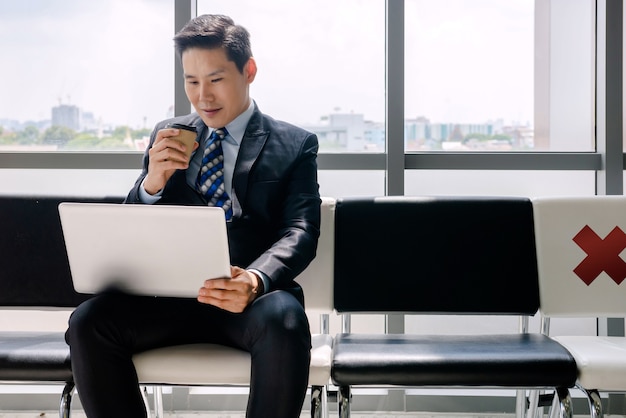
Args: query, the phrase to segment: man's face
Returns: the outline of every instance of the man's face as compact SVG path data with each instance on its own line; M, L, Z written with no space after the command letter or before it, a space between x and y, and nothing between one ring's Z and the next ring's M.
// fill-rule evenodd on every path
M244 67L243 74L239 72L234 62L228 60L225 50L221 48L210 49L191 48L182 52L182 63L185 80L185 89L188 99L207 126L214 128L224 127L248 108L250 102L249 91L249 84L253 81L256 74L256 65L252 57Z

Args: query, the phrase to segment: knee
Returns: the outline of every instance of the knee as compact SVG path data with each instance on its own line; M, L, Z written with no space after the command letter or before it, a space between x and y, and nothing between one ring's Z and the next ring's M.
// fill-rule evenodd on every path
M293 296L285 292L271 292L276 294L268 294L264 301L263 314L259 319L259 323L265 334L267 334L279 339L292 341L295 339L302 341L303 344L310 348L310 330L307 316L303 307Z
M65 336L66 342L71 346L79 341L83 342L98 334L103 325L103 321L109 316L112 309L106 307L111 305L107 297L95 296L79 305L71 314L68 321L68 327Z

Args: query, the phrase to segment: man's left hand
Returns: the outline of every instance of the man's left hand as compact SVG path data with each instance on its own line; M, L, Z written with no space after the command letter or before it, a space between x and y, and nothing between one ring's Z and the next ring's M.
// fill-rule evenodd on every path
M241 313L258 295L261 280L256 274L236 266L231 266L231 278L218 278L205 280L203 287L199 289L197 300L202 303L210 304L225 310L235 313Z

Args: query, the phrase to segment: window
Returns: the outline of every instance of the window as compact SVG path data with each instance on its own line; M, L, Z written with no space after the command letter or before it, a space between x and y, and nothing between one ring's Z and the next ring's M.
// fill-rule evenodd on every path
M435 2L426 0L406 0L405 8L405 150L413 151L594 151L594 30L595 8L590 0L552 0L548 2L529 0L500 1L496 0L444 0Z
M0 89L3 98L0 102L0 151L61 151L144 150L146 138L156 122L173 114L174 94L174 63L173 38L174 3L167 0L113 0L105 2L89 2L78 0L33 0L28 2L12 1L0 3L0 43L4 58L0 71Z
M459 0L446 0L434 2L425 0L410 0L405 2L405 62L406 150L442 150L446 151L485 150L501 151L533 148L533 48L534 0L505 1L479 0L470 2Z
M384 46L385 4L384 0L308 0L295 3L287 0L254 1L198 0L197 14L226 14L239 24L247 28L251 35L252 50L259 68L257 77L251 87L251 94L262 111L272 116L306 128L316 133L320 142L320 152L328 153L343 152L385 152Z

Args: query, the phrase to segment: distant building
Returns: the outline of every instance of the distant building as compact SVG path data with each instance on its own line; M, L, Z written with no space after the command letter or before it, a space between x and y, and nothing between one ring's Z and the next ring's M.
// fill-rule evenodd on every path
M384 124L364 120L363 114L353 113L334 113L322 118L320 124L316 125L303 126L317 134L321 149L325 152L341 151L342 152L358 152L371 151L380 152L384 151Z
M66 127L78 132L80 129L80 110L77 106L64 104L61 104L52 108L52 125Z
M93 113L94 112L80 112L80 130L85 131L91 131L95 132L99 129L99 124Z
M484 123L481 124L445 123L431 123L426 117L418 117L418 118L405 120L405 134L408 141L432 140L441 141L446 141L456 139L454 135L463 137L469 134L478 133L490 136L502 129L502 121Z
M476 149L492 150L533 149L533 128L529 126L505 126L501 119L482 123L434 123L424 116L413 118L405 119L404 127L405 141L405 149L409 151L422 150L467 150ZM320 149L324 152L385 152L385 123L375 122L365 120L363 114L353 113L333 113L321 118L319 124L303 126L318 135Z

